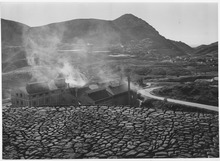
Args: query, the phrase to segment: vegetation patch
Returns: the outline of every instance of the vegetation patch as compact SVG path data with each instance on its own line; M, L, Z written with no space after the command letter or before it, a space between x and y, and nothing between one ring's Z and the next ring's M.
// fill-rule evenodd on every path
M159 96L161 96L171 98L193 102L210 105L218 106L218 88L214 88L205 83L192 83L188 84L183 84L171 86L167 86L160 89L155 90L154 93Z

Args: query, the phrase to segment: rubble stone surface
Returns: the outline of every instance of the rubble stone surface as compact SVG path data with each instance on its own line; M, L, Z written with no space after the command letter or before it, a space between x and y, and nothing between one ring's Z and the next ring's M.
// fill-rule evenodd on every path
M71 106L62 108L54 107L30 107L10 108L3 111L3 159L58 159L81 158L199 158L219 157L219 136L218 113L206 113L174 111L170 110L164 111L158 109L115 106L110 107L104 106L83 106L77 107Z

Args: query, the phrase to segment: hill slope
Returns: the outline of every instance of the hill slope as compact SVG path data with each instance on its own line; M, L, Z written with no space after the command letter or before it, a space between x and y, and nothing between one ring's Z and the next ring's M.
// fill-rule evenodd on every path
M168 40L178 48L183 51L187 54L191 53L195 50L193 48L186 44L180 41L178 41Z
M66 43L71 44L81 42L87 43L94 44L94 46L102 46L106 47L114 44L125 44L131 41L136 41L137 44L142 40L147 40L145 44L146 50L150 50L154 49L156 53L164 55L168 54L173 56L178 55L183 55L187 53L189 49L179 47L178 43L174 43L160 35L159 32L143 20L131 14L126 14L112 21L101 20L93 19L79 19L56 23L51 24L43 26L35 27L29 27L12 21L2 20L2 33L5 33L2 38L2 43L12 44L16 44L21 45L25 41L29 41L28 39L34 40L39 45L55 45L62 43ZM16 28L16 30L10 29L11 28Z
M30 28L30 27L24 24L12 21L1 19L1 30L2 38L1 36L2 46L2 68L3 72L13 70L27 65L27 63L25 55L26 55L24 47L24 38L27 37L27 33Z
M91 43L96 50L102 50L104 49L112 51L111 49L116 46L124 49L119 51L125 53L128 51L133 55L141 53L139 56L141 62L143 59L148 60L149 57L159 57L163 58L168 56L172 57L188 55L187 54L194 49L183 43L169 40L164 37L155 29L149 24L143 20L131 14L126 14L112 21L93 19L78 19L62 22L54 23L42 26L34 27L30 27L24 24L12 21L1 19L2 47L2 60L3 82L3 86L6 90L11 89L16 86L18 86L19 81L22 85L28 81L31 76L25 71L28 67L28 60L30 63L30 58L40 58L38 59L32 59L34 65L43 65L35 62L40 59L44 66L48 64L47 59L51 59L50 65L55 69L53 65L56 65L65 58L67 59L69 53L61 53L56 50L65 48L68 49L75 49L76 45L86 47ZM97 59L89 58L89 60L85 59L85 63L92 62L94 61L94 67L99 68L97 61L107 63L104 61L100 61L102 58ZM138 58L132 57L131 62ZM85 64L80 62L83 67L86 68ZM74 58L73 62L79 60ZM13 72L19 72L16 74Z
M26 35L25 34L30 28L30 27L24 24L18 22L2 19L1 20L1 27L2 43L3 47L8 45L11 46L18 46L23 45L23 39Z
M202 45L197 47L193 53L192 51L192 55L205 56L205 55L218 56L218 42L213 43L208 45Z

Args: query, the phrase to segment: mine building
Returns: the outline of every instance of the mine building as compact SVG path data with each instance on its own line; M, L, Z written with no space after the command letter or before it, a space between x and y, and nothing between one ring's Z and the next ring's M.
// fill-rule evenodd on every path
M42 82L30 83L25 86L27 87L21 87L16 89L12 91L11 96L12 106L30 106L28 107L35 106L45 106L52 105L50 106L61 105L65 105L72 104L72 98L71 94L67 91L67 84L66 84L64 79L59 79L49 82Z
M23 87L15 89L11 92L11 97L12 107L21 107L26 106L30 107L45 106L59 106L82 105L133 105L137 104L137 95L135 91L130 90L127 84L123 83L110 83L103 86L96 86L96 88L92 87L91 85L87 85L83 87L79 88L70 88L66 82L65 84L65 79L58 79L48 82L40 82L30 83Z

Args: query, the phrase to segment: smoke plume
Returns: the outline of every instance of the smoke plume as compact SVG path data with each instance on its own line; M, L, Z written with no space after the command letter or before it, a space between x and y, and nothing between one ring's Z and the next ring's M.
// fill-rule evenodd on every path
M94 45L90 42L84 41L88 39L85 35L83 39L75 37L71 41L67 43L63 43L64 34L67 29L64 25L58 27L59 34L47 26L39 27L31 29L31 31L25 39L26 58L31 69L33 69L33 72L31 72L32 77L31 81L35 81L39 82L43 81L47 81L49 82L59 77L64 77L66 82L72 87L81 87L93 80L97 80L100 82L106 82L113 81L121 77L121 71L116 71L112 68L108 62L105 57L101 56L102 53L95 51L96 55L90 52L91 48L101 51L102 47ZM103 44L108 44L110 43L103 40ZM106 34L110 37L111 35L107 33L103 33L105 36ZM105 40L109 42L109 38ZM89 35L93 35L90 32ZM111 36L115 36L114 34Z

